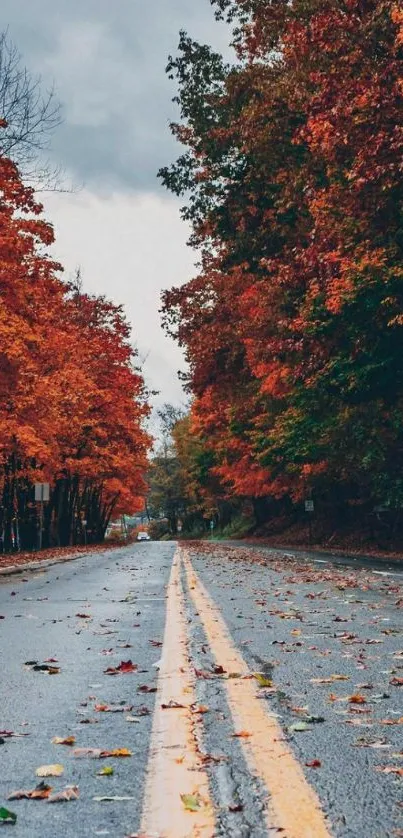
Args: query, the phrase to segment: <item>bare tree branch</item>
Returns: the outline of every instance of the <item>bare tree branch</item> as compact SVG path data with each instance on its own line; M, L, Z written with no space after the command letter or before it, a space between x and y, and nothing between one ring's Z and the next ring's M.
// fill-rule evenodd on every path
M48 148L52 134L61 122L61 107L56 98L53 87L44 93L42 89L42 80L40 76L34 76L22 65L20 53L5 31L0 34L0 118L3 122L0 132L0 154L11 158L19 167L25 179L48 189L58 188L61 180L61 172L59 168L53 168L43 161L43 152Z

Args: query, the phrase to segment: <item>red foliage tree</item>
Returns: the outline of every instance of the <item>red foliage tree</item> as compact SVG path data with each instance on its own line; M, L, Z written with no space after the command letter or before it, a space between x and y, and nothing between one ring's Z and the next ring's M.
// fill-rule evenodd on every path
M170 60L169 70L178 80L182 122L173 131L188 148L175 164L161 172L164 184L178 194L191 193L183 215L193 223L193 244L202 249L202 270L196 279L165 294L166 323L186 349L198 426L209 434L208 439L219 460L218 470L232 492L251 496L292 494L296 499L313 488L334 499L380 500L397 507L403 503L403 458L402 270L403 48L401 8L392 0L315 0L272 3L267 0L217 0L217 13L235 23L234 37L239 63L227 67L218 55L181 35L179 58Z
M140 506L145 490L144 477L150 440L143 427L148 410L143 380L135 366L136 358L130 344L130 331L120 307L101 298L91 297L62 283L58 275L61 267L48 256L46 248L53 242L53 229L41 218L42 206L36 202L33 190L24 187L14 163L0 156L0 472L1 490L0 531L3 550L18 546L31 547L37 543L37 512L33 497L33 481L50 481L53 489L45 520L45 542L67 544L84 538L82 519L87 520L89 540L102 539L112 512L132 511Z

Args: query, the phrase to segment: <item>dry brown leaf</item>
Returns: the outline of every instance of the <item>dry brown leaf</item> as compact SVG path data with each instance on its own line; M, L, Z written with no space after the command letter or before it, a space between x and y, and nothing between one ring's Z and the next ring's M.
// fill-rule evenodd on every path
M107 712L114 713L125 712L129 712L133 709L133 705L114 705L100 704L96 704L93 709L97 712Z
M52 790L52 786L47 785L46 783L42 781L34 789L30 790L20 790L13 792L8 796L7 800L32 799L44 799L48 798Z
M116 758L131 757L133 753L129 749L125 748L117 748L119 749L114 749L110 751L101 751L101 758L110 757Z
M69 802L67 801L77 800L79 797L79 790L78 786L75 785L71 786L67 786L64 790L60 791L49 797L48 796L47 802L50 803Z
M53 744L60 745L71 746L75 745L76 737L72 735L65 737L54 737L51 739L51 743Z

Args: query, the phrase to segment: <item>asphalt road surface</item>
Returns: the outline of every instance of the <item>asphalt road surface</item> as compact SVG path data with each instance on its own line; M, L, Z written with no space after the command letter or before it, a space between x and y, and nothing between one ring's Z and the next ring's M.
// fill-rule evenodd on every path
M344 566L237 545L144 543L0 580L0 805L16 814L17 822L0 825L5 835L39 838L84 838L97 835L172 838L226 836L279 836L283 838L395 838L403 835L403 572ZM30 791L43 781L36 769L55 764L63 766L63 775L43 779L52 788L49 799L7 799L18 790ZM51 802L51 796L70 787L79 788L70 800ZM53 738L75 737L74 744L54 744Z

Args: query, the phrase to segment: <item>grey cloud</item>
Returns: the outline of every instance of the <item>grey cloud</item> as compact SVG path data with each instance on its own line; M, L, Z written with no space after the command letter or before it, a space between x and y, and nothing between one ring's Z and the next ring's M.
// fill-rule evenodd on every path
M64 124L58 129L52 145L52 154L77 180L102 191L113 189L158 190L156 171L175 157L178 149L170 136L167 122L176 115L171 99L176 91L165 75L167 55L176 51L180 28L187 29L192 36L225 50L230 32L215 22L209 0L73 0L2 0L3 29L7 26L28 67L41 74L46 84L54 82L64 108Z

